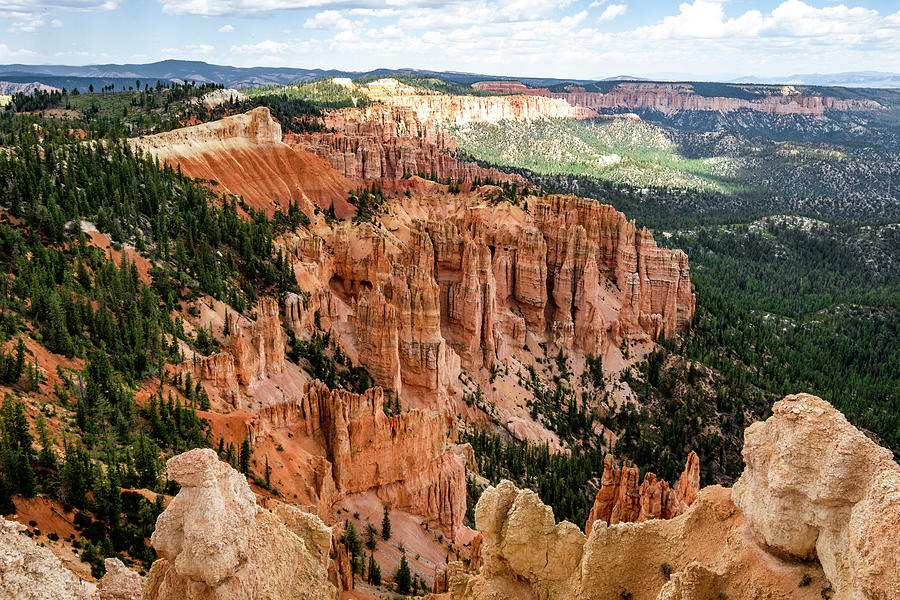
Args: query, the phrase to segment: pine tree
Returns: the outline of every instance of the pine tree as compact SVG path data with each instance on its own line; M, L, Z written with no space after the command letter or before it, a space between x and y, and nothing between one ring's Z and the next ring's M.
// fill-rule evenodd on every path
M401 559L400 564L394 576L394 580L397 593L404 595L410 594L412 581L411 571L404 553Z
M246 475L250 472L251 447L250 446L249 438L245 437L241 444L239 458L239 468L240 472Z
M370 554L368 566L368 582L372 585L377 587L381 585L381 573L380 566L375 562L374 558L374 554Z
M391 534L391 523L389 515L388 507L384 505L383 520L382 518L381 532L382 538L389 541Z
M376 531L374 527L371 523L368 523L366 529L366 538L365 545L370 551L374 551L376 547Z
M347 520L346 524L344 538L344 543L348 550L354 557L360 554L362 546L356 529L353 523Z

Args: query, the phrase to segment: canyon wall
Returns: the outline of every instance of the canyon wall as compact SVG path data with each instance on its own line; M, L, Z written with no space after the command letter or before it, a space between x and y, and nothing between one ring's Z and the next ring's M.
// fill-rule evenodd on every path
M589 536L595 520L600 520L608 525L625 522L641 522L653 519L671 519L683 513L695 501L699 488L699 457L694 451L688 456L685 468L677 483L671 488L665 480L658 480L654 473L647 473L642 483L638 486L639 472L637 467L616 466L614 457L608 453L605 458L601 484L585 525L585 533Z
M726 113L741 110L750 110L772 115L785 115L789 114L819 116L828 111L853 111L876 110L883 108L878 102L866 99L846 99L801 92L790 86L732 85L737 97L711 96L698 94L691 83L622 82L609 92L590 92L579 86L569 86L565 92L552 92L545 88L529 88L516 81L500 81L496 82L476 82L472 88L503 93L526 94L564 100L573 106L599 110L620 109L657 111L668 115L684 111L713 111Z
M526 182L521 176L504 173L492 168L483 168L474 163L460 162L450 155L456 151L456 140L432 122L420 120L415 109L408 106L392 106L374 104L360 109L349 108L326 112L324 119L326 131L287 135L284 140L289 144L327 159L334 169L350 179L382 180L400 180L406 177L418 175L442 181L449 179L455 182L473 183L477 181L514 182L524 186Z
M274 429L285 428L298 434L322 441L328 468L315 486L328 505L346 496L372 490L386 504L423 516L454 538L462 529L466 510L465 459L462 448L451 442L452 419L449 414L415 409L391 416L386 415L383 408L385 397L381 388L371 388L362 394L330 389L317 380L309 383L302 397L261 408L248 423L248 433L253 445Z
M681 251L658 248L647 230L640 230L612 207L570 196L526 197L521 207L503 203L495 205L478 196L398 199L395 214L408 216L397 222L398 234L389 236L370 228L360 232L348 224L335 230L332 256L325 259L308 244L297 244L301 261L320 263L322 279L336 281L353 311L359 362L369 370L377 384L398 393L406 389L422 397L436 397L444 382L454 380L461 367L477 370L490 367L525 349L528 336L587 354L601 354L609 343L620 344L625 337L669 337L687 328L693 317L695 299L691 289L687 256Z
M689 508L675 518L609 525L598 519L587 537L569 522L555 523L552 512L531 490L520 490L507 481L484 491L475 509L476 526L484 538L484 566L478 575L466 574L460 562L447 566L451 599L504 599L573 598L581 600L620 597L665 600L707 600L711 598L784 598L813 599L832 591L836 600L886 600L900 593L897 547L900 518L900 469L887 450L878 446L849 424L839 412L820 399L804 394L786 398L775 405L772 418L747 428L744 452L747 468L733 491L715 485L699 491ZM818 558L819 563L797 561Z

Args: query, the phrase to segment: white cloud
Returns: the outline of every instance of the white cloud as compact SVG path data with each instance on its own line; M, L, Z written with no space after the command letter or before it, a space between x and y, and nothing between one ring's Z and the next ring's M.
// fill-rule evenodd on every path
M6 0L0 13L4 11L15 12L38 12L58 9L74 11L104 11L115 10L121 3L117 0L52 0L48 1L32 0Z
M278 42L270 40L266 40L255 44L239 45L231 45L230 52L236 54L261 54L278 55L287 53L291 48L290 44L283 42Z
M613 4L608 6L607 6L598 18L598 21L603 22L608 22L613 20L616 18L625 14L628 7L624 4Z
M30 50L26 49L13 50L9 49L7 45L3 43L0 43L0 61L6 62L9 61L27 59L36 56L36 53Z
M231 33L235 31L235 29L232 25L228 24L221 26L217 31L220 33Z
M46 23L42 15L26 13L15 12L8 14L7 18L13 19L11 26L6 30L10 32L20 32L31 33L44 26Z
M340 11L334 10L326 10L317 13L314 17L307 19L303 26L306 29L339 29L344 30L354 28L354 23L345 17Z
M58 19L53 19L50 23L52 28L61 28L64 26L64 22L62 20Z

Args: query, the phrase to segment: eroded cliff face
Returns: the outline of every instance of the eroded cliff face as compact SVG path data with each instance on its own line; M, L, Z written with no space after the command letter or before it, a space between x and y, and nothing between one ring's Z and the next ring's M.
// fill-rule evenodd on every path
M431 121L420 120L415 109L409 106L392 106L374 104L360 109L349 108L327 112L324 118L326 132L312 132L299 135L291 134L284 138L288 144L327 159L333 168L349 179L362 180L397 181L410 176L420 175L442 181L449 179L455 182L472 183L476 181L515 182L523 186L527 183L521 176L503 173L493 168L483 168L473 163L461 162L450 156L456 149L456 140Z
M283 143L281 126L271 118L268 108L260 107L243 114L226 117L220 120L135 139L132 144L147 151L161 161L181 170L185 175L210 181L214 190L242 197L249 205L270 215L279 207L286 209L291 201L308 213L312 214L314 206L328 208L333 202L339 216L352 213L346 202L346 194L354 186L331 167L326 160Z
M685 468L677 483L671 488L666 481L658 480L654 473L647 473L639 486L639 471L637 467L616 466L614 457L608 453L605 458L601 484L585 525L585 533L589 535L596 520L600 520L608 525L625 522L641 522L653 519L671 519L685 512L695 499L699 490L699 456L692 451L688 456Z
M734 487L734 499L760 541L776 551L802 559L817 557L839 598L862 598L882 600L900 597L900 471L889 450L879 446L850 424L841 413L819 398L806 394L789 396L774 405L772 418L746 428L743 455L747 467Z
M597 114L589 108L573 106L562 99L526 95L494 96L456 95L431 93L404 85L396 80L388 78L368 84L364 89L367 95L374 100L390 106L409 107L414 111L419 121L460 125L472 123L495 123L505 120L521 120L530 121L548 118L591 118Z
M640 230L611 207L571 196L526 197L521 206L492 202L490 188L477 193L394 200L387 208L389 230L346 224L335 228L328 253L323 245L300 239L292 245L299 260L322 281L330 281L329 292L345 306L354 330L350 343L379 386L440 405L440 393L457 377L460 368L478 372L516 355L524 360L529 340L591 355L601 354L609 344L620 345L623 339L670 337L688 327L695 311L687 258L681 251L658 248L647 230ZM290 322L301 321L294 304ZM330 324L340 318L336 309Z
M484 567L479 575L466 574L460 562L447 567L451 599L611 598L629 595L635 599L704 600L711 598L818 598L824 588L833 588L835 598L878 600L897 597L900 587L897 552L900 514L900 469L887 450L879 447L852 426L830 404L811 396L798 394L776 404L771 419L748 427L744 452L747 468L733 491L716 486L701 489L688 509L674 518L610 525L598 519L587 537L569 522L555 523L552 513L530 490L520 490L508 481L486 490L475 508L476 525L484 537ZM817 558L821 566L795 560Z
M158 519L151 541L160 558L152 565L143 597L148 600L278 599L299 598L330 600L336 596L336 589L328 580L327 567L331 533L316 517L290 518L259 508L244 476L219 460L214 451L207 449L196 449L170 459L167 464L167 476L180 484L181 489ZM285 506L280 509L289 513L298 509Z
M736 92L746 97L709 96L698 94L691 83L622 82L609 92L589 92L579 86L569 86L565 92L553 92L545 88L529 88L516 81L499 81L495 82L478 82L472 85L477 89L506 93L526 94L564 100L574 106L598 110L619 109L658 111L667 115L685 111L712 111L725 113L741 110L748 110L773 115L796 115L821 116L827 111L854 111L877 110L884 107L872 100L862 99L844 99L801 92L791 86L734 85Z

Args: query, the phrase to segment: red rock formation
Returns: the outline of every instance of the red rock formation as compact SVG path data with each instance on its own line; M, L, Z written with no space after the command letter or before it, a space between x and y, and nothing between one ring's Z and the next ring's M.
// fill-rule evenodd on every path
M261 297L257 306L257 318L255 322L232 312L228 313L229 352L234 358L234 369L235 375L241 385L249 386L268 374L280 373L284 369L285 355L285 343L280 316L280 309L276 300L268 297Z
M399 222L403 233L394 237L369 226L341 226L335 229L330 257L320 248L297 244L301 261L319 263L323 279L331 279L331 288L354 313L355 339L350 341L377 384L396 393L411 393L433 404L440 395L444 382L455 380L461 366L471 369L489 368L525 347L527 334L562 347L596 355L627 337L670 337L687 328L695 312L687 259L684 252L657 247L649 231L638 229L614 208L571 196L527 197L527 208L485 202L483 189L478 194L397 200L396 213L418 215Z
M327 131L285 135L285 141L290 145L326 158L334 169L351 179L380 180L400 180L406 177L420 174L434 179L468 183L483 181L527 183L521 176L503 173L494 168L486 169L475 164L458 161L449 154L456 151L456 140L433 123L419 120L411 107L374 104L362 109L349 108L328 112L324 119Z
M161 161L180 168L188 176L210 181L213 189L243 197L250 206L265 211L271 216L279 205L285 209L292 200L311 215L313 203L327 209L334 201L337 216L352 214L352 208L346 203L347 193L354 186L337 172L322 158L283 143L280 125L273 120L267 108L261 107L240 115L226 117L221 120L136 139L132 143L148 151Z
M258 411L248 423L248 434L253 444L270 431L279 428L289 428L300 434L322 441L329 468L324 474L331 481L317 484L318 489L327 490L330 484L334 491L326 499L329 505L344 496L372 490L385 502L433 520L454 538L463 526L466 508L465 483L465 453L450 442L452 421L449 414L414 409L388 418L383 409L384 395L380 388L372 388L361 394L329 389L318 380L309 383L303 397L272 405Z
M609 525L624 522L641 522L653 519L670 519L684 512L695 500L699 489L699 458L695 452L691 452L688 457L685 469L674 489L670 488L667 482L658 480L654 473L647 473L642 483L638 487L639 471L636 467L616 466L614 457L610 454L606 454L600 489L597 494L585 525L585 533L589 535L595 521L600 520Z

